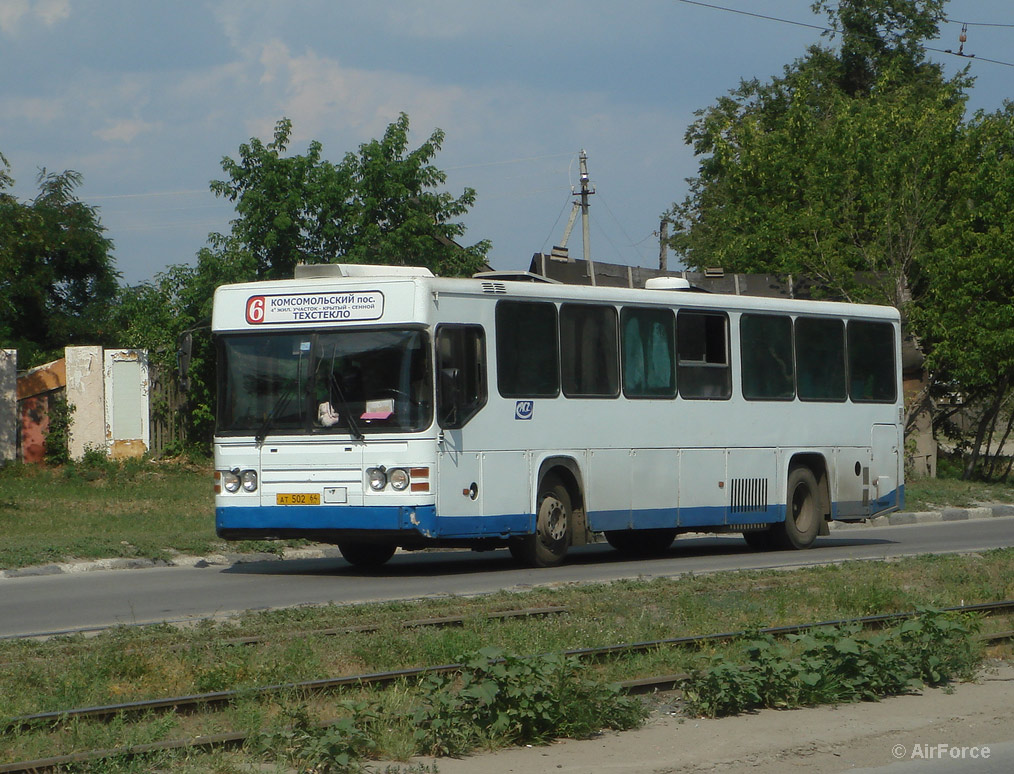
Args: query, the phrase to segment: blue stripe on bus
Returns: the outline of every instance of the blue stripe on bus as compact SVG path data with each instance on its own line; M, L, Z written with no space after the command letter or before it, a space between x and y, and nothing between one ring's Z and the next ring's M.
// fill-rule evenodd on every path
M462 516L444 517L437 515L435 505L418 506L283 506L221 507L216 509L216 527L221 530L352 530L361 529L417 533L427 538L474 538L529 534L534 531L534 514L513 514L486 516ZM638 528L686 528L728 525L776 523L783 519L784 505L774 503L765 510L745 513L728 513L727 506L716 506L604 511L592 511L588 516L589 528L595 532L630 529L633 518ZM897 510L904 504L904 486L879 501L892 504L897 495L897 505L886 506L881 512ZM833 511L837 515L838 503Z
M531 533L534 529L534 515L528 514L485 516L437 517L434 505L414 506L284 506L220 507L216 509L216 529L221 530L351 530L362 529L398 532L416 532L427 538L456 538L493 537Z

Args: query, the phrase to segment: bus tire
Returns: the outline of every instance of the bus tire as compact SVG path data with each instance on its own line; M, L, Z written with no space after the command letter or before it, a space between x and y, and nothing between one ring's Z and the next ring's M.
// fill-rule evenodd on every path
M359 568L370 569L379 567L386 563L395 553L396 546L392 544L365 542L352 540L338 542L338 548L344 559L352 565Z
M640 557L660 556L667 552L671 546L676 536L676 529L657 528L659 529L627 530L606 531L604 535L608 544L622 554L631 556Z
M533 567L549 567L561 564L565 557L571 541L572 517L571 497L565 486L555 476L546 476L540 485L537 505L535 533L512 540L509 545L512 556L520 562Z
M781 547L788 549L806 549L812 546L818 534L822 518L818 485L815 476L809 468L804 466L798 466L790 469L786 493L786 506L785 521L780 524L777 534Z

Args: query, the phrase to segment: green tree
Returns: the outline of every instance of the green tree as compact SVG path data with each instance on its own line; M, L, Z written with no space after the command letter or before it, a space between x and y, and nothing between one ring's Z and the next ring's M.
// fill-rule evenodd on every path
M0 344L19 349L21 361L33 366L58 355L64 346L76 344L107 344L114 332L110 324L108 311L118 292L118 273L114 268L111 242L105 235L96 209L80 201L75 192L83 180L80 174L70 170L59 173L39 172L39 194L32 202L22 203L7 191L13 182L6 159L0 155Z
M972 420L972 432L966 436L959 434L959 447L964 456L964 478L1006 479L1011 473L1011 459L1001 453L1014 425L1014 271L1014 103L1007 102L1002 109L992 113L980 112L969 122L955 151L961 161L949 179L952 207L933 232L935 248L927 259L925 297L911 309L912 323L927 353L927 364L933 373L937 394L960 392L962 399L956 408L939 412L934 423L943 431L959 408L965 420Z
M964 75L945 81L938 67L925 61L922 40L934 32L944 4L935 0L868 0L841 4L814 3L814 10L826 10L842 43L839 53L816 45L771 82L747 81L698 115L685 136L701 159L698 176L690 180L690 194L667 214L676 226L671 243L692 269L715 264L735 271L803 275L819 281L838 297L902 304L919 280L919 259L928 248L925 237L946 210L946 182L952 160L950 150L959 132L968 80ZM857 283L856 272L874 272L885 279L881 284Z
M239 161L226 156L221 165L229 179L211 182L213 192L235 202L238 216L232 223L231 238L220 243L249 253L256 259L258 277L290 277L295 264L338 262L423 265L439 274L468 275L481 267L490 244L485 241L463 248L453 241L464 234L464 225L454 220L466 213L475 201L475 190L468 188L458 197L435 189L446 181L446 174L431 164L445 137L439 128L418 149L408 150L409 117L404 114L387 127L383 138L360 145L358 153L348 153L337 165L322 159L322 145L311 141L306 154L286 156L292 132L291 120L283 118L276 125L273 140L266 144L255 138L240 146Z
M446 181L445 174L430 163L444 140L439 129L416 150L408 151L408 117L403 113L381 138L364 144L336 165L323 159L321 143L311 142L305 154L286 156L293 127L288 119L278 121L272 141L265 143L255 138L240 146L238 161L226 157L221 164L229 179L211 182L212 191L236 203L237 216L228 235L210 234L208 246L198 253L196 265L173 265L150 282L124 290L120 296L116 320L126 345L147 348L151 358L163 369L173 371L179 336L188 331L193 338L187 413L189 438L195 442L209 442L214 428L215 354L209 333L214 290L222 284L291 276L296 263L348 262L423 265L440 274L470 274L481 267L490 243L483 241L464 249L453 242L464 233L464 226L454 221L474 203L475 191L467 188L459 198L435 189Z

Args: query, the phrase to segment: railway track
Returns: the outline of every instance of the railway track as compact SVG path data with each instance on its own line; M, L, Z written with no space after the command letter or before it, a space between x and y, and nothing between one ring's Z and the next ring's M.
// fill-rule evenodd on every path
M0 736L41 726L56 727L72 721L87 720L106 720L119 716L163 712L190 712L200 708L231 703L240 698L267 697L284 694L310 695L352 687L381 687L409 679L461 670L465 665L457 663L270 685L239 691L224 691L47 712L10 718L0 728ZM853 618L768 627L757 630L740 630L566 650L561 655L587 659L636 654L668 647L700 646L709 642L731 640L758 633L784 636L821 628L856 624L871 628L906 620L918 615L917 610ZM86 751L62 756L0 765L0 774L29 773L54 771L61 767L115 757L135 757L161 751L182 750L205 750L240 746L248 739L245 733L236 732L109 749ZM668 674L620 682L621 688L630 693L647 693L677 689L689 674ZM1014 613L1014 599L996 602L942 608L944 612L973 613L988 616ZM564 613L567 608L534 608L494 614L497 618ZM410 622L404 625L459 625L459 616ZM988 641L1014 640L1014 629L981 636ZM235 638L235 644L251 644L264 638Z

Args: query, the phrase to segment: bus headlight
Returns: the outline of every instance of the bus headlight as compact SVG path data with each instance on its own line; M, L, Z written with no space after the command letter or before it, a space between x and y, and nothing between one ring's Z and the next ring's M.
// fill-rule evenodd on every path
M387 477L385 469L382 467L377 468L369 468L367 472L370 488L374 491L382 491L385 487L387 483Z
M244 470L241 475L242 488L247 492L252 492L256 491L258 485L257 474L255 470Z
M224 487L227 492L234 493L239 490L241 483L238 469L234 470L222 471L222 482Z
M393 489L397 491L404 491L408 486L410 482L410 478L408 472L403 469L394 469L389 472L388 477L390 483Z

